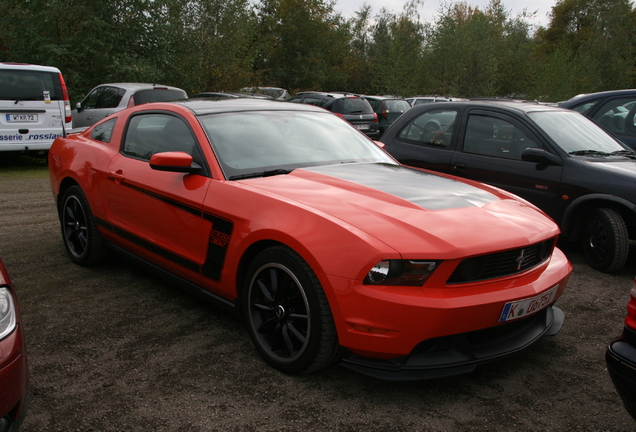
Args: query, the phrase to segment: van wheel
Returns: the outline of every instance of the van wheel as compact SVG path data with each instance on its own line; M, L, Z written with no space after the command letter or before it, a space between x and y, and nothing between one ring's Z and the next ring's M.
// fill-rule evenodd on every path
M330 308L324 292L316 276L309 266L297 253L285 246L275 246L261 252L250 265L247 273L243 307L249 333L259 353L271 366L287 374L302 374L328 367L339 359L339 348L335 326Z
M629 249L629 237L626 225L622 217L617 211L607 208L601 208L591 211L584 225L581 238L582 247L586 258L590 266L598 270L609 273L619 270L624 266L627 260Z
M101 262L105 259L107 250L103 240L97 229L95 221L86 198L84 194L79 186L72 186L67 189L63 195L59 218L60 218L61 228L64 244L67 251L72 261L77 264L85 266L93 265Z

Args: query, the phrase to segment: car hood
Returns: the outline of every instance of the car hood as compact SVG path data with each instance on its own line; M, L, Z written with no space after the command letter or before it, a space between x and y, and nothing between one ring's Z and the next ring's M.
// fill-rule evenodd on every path
M294 201L359 229L406 255L430 251L442 260L524 246L544 240L559 233L558 227L549 218L532 206L492 187L402 166L386 164L344 164L338 165L298 169L287 175L246 180L253 186Z

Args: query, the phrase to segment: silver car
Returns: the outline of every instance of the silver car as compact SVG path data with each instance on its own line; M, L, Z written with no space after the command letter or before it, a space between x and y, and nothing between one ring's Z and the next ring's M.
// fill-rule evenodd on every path
M116 112L133 106L151 102L159 102L184 99L188 99L187 93L180 88L156 84L134 83L110 83L100 85L91 90L73 111L73 128L85 127L90 126L100 120Z

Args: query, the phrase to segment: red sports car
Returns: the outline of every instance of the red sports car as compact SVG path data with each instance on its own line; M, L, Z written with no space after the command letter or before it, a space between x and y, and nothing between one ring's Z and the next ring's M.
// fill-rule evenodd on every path
M402 166L352 126L328 111L309 105L252 99L233 99L146 104L118 112L81 133L57 139L49 152L50 179L60 218L63 241L72 260L81 266L102 262L108 250L116 250L170 277L173 281L239 313L260 355L276 369L293 374L314 371L341 361L343 365L369 375L389 379L418 379L470 372L478 364L517 352L544 336L558 333L564 314L554 304L565 289L572 267L555 244L560 230L546 215L530 204L506 192L471 181Z
M8 274L1 260L0 263L0 431L17 431L27 412L28 400L28 370L27 357L24 333L16 297Z

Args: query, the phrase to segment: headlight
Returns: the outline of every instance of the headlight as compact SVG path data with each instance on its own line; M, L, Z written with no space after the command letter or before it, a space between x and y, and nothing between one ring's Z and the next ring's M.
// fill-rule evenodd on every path
M16 328L16 314L13 299L10 291L6 288L0 288L0 340L4 339L7 336Z
M369 272L364 280L364 284L373 285L421 286L427 280L440 263L440 261L423 261L401 260L385 260L376 264Z

